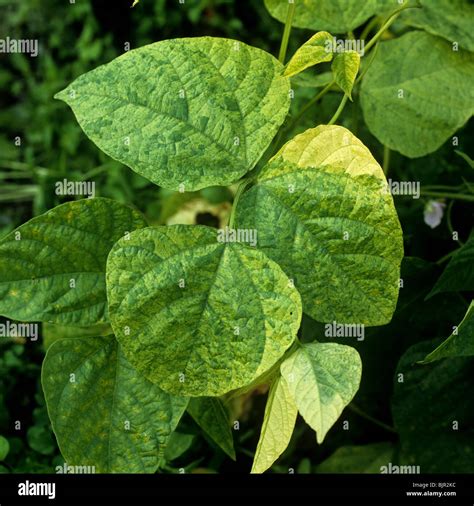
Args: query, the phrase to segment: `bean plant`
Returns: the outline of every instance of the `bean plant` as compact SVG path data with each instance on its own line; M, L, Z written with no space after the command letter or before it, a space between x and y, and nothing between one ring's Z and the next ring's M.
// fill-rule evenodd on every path
M66 202L27 222L0 240L0 314L14 320L83 328L83 338L60 338L49 347L43 364L41 380L51 423L64 459L70 465L93 466L97 472L153 473L164 469L166 446L186 411L230 458L235 458L233 435L239 424L229 416L228 402L262 384L269 387L262 427L251 471L259 474L269 469L288 446L299 413L321 444L359 389L363 364L352 344L300 340L302 313L332 329L358 329L390 323L402 283L403 235L386 175L369 149L351 131L337 123L342 112L357 90L367 129L386 149L414 159L437 150L473 115L474 64L472 32L454 29L446 20L449 6L436 2L293 0L264 0L270 14L285 24L279 57L236 40L208 36L164 40L132 50L84 74L54 96L70 106L83 132L100 150L162 188L186 193L217 185L236 188L228 225L218 229L201 225L150 226L139 211L117 201L99 197ZM329 119L287 139L306 110L334 90L340 91L340 104ZM319 80L314 96L301 113L289 115L295 85L310 69ZM292 26L312 31L312 36L287 59ZM334 34L346 34L345 42L356 42L353 29L368 26L362 50L342 48ZM460 351L457 336L425 359L429 362ZM386 41L387 29L400 18L413 28ZM383 18L378 27L369 20ZM447 93L455 82L456 93Z

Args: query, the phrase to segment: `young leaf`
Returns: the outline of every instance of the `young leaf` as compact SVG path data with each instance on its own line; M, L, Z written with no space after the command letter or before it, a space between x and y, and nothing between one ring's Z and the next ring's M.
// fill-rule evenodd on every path
M86 135L103 151L153 182L166 188L190 191L213 185L227 185L235 181L252 169L270 143L286 116L289 108L289 79L281 75L284 68L274 57L264 51L233 40L208 37L166 40L130 51L112 61L81 76L55 96L70 105Z
M291 438L294 428L298 411L294 401L284 378L278 377L271 386L269 393L265 410L264 419L258 444L252 468L252 473L264 473L277 460L287 447Z
M336 320L342 323L362 323L368 325L380 325L389 322L397 302L400 264L403 254L402 233L392 198L388 191L382 170L365 146L347 130L338 126L322 126L309 130L289 141L261 172L255 185L240 198L236 212L236 222L240 228L258 229L258 247L279 264L295 283L302 297L304 312L318 321L326 322Z
M380 10L378 0L342 0L295 0L296 5L294 17L292 25L299 28L307 28L315 31L320 30L326 30L335 33L343 33L354 29L363 24L367 19ZM272 16L284 23L286 19L286 15L288 7L288 0L265 0L265 5Z
M147 225L141 214L122 204L105 198L94 198L65 203L25 223L0 241L0 314L10 318L25 321L38 321L58 323L66 325L89 325L106 322L108 318L105 278L106 259L114 243L127 233Z
M456 327L450 337L448 338L426 357L421 363L425 364L444 358L449 357L474 356L474 301L472 301L464 318L457 328Z
M62 454L69 465L95 466L96 472L131 473L155 473L169 437L176 427L187 406L188 399L167 394L141 376L125 358L113 336L107 337L62 339L54 343L47 352L42 371L42 382L51 422Z
M281 373L286 382L300 414L316 433L318 444L322 443L327 433L339 417L346 406L351 402L359 387L362 369L361 359L357 351L353 347L332 343L313 343L302 345L298 350L281 364Z
M426 365L417 364L440 342L438 340L419 343L409 348L400 361L394 379L394 392L392 400L392 411L395 425L400 437L402 454L407 464L419 466L421 473L474 473L474 460L472 456L474 452L473 424L474 414L474 396L470 395L474 368L474 357L456 357Z
M439 293L453 292L458 291L470 291L474 290L474 232L472 232L469 238L463 246L453 255L444 271L427 297L427 299Z
M410 9L402 13L399 19L411 26L423 29L434 35L438 35L446 39L451 43L456 44L470 51L474 51L474 40L472 34L473 30L474 6L469 0L418 0L422 7L421 9Z
M329 474L342 473L346 474L351 473L381 473L382 467L394 462L395 449L393 444L388 442L383 442L357 446L353 445L340 447L336 451L315 468L317 473L325 473Z
M205 433L207 433L216 444L229 456L234 460L236 459L232 432L229 420L229 415L224 405L218 398L208 397L191 398L188 407L188 412Z
M360 55L355 51L348 51L336 54L332 63L332 69L335 82L345 93L352 101L351 93L353 86L359 70L360 62Z
M420 31L414 31L394 40L381 43L373 62L363 80L361 87L361 104L366 122L372 133L386 146L412 158L420 157L436 150L450 137L472 116L474 109L474 54L461 50L455 52L450 44L442 39ZM453 83L456 83L456 91L452 91Z
M307 68L323 62L327 62L331 61L333 56L331 48L328 49L328 44L331 45L333 41L332 35L327 32L319 32L314 35L297 50L287 65L285 69L284 75L290 77L300 73Z
M220 231L205 226L177 226L148 228L116 244L109 256L107 268L107 283L112 325L127 357L148 379L170 393L193 396L218 396L247 384L273 365L293 342L301 320L301 301L298 293L280 267L261 252L238 243L218 242Z

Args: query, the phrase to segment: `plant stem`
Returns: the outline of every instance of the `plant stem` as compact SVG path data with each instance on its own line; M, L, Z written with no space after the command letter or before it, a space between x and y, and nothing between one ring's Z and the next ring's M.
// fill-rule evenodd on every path
M291 122L287 128L289 131L294 125L298 123L302 116L317 102L329 91L334 84L334 81L332 81L327 85L316 95L301 109L297 115Z
M368 52L384 33L393 23L397 18L401 12L407 9L412 8L419 8L419 6L415 6L405 5L395 11L391 14L389 16L382 26L370 41L365 45L364 50L366 52Z
M355 413L378 426L392 433L398 434L397 433L397 431L392 427L376 419L370 415L366 413L356 405L352 403L348 405L349 410L350 409Z
M383 171L386 176L388 173L389 168L390 164L390 157L391 153L390 148L384 145L383 160Z
M455 200L453 200L449 203L447 211L447 222L448 228L452 236L453 238L454 236L454 229L452 223L452 209L455 202ZM461 247L465 244L461 241L462 240L457 239L456 240Z
M288 6L287 16L280 48L279 55L279 61L284 64L286 57L289 39L290 36L295 9L296 4L296 0L289 1Z
M445 255L438 260L436 262L437 265L440 265L451 258L453 255L459 251L459 248L458 248Z
M360 36L360 40L365 40L374 27L379 23L379 18L376 16L371 19L371 20L366 26L362 32Z
M442 192L430 191L422 190L420 195L424 196L438 198L444 198L474 202L474 195L470 195L457 193Z
M344 94L339 106L335 113L329 122L328 125L332 125L336 122L344 108L347 102L348 98L347 94Z

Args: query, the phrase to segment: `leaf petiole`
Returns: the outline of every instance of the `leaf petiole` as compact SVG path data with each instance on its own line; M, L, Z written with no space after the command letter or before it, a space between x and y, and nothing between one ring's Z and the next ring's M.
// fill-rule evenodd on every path
M286 20L282 39L278 59L283 65L286 58L287 49L292 26L292 23L294 15L296 3L296 0L289 0L288 5L287 17Z

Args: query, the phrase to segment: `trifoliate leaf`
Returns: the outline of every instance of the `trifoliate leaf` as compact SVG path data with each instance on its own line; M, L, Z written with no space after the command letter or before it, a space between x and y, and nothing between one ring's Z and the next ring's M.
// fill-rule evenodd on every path
M63 204L25 223L0 241L0 314L10 318L25 321L39 321L73 325L87 325L106 322L108 318L105 278L106 259L114 243L129 232L147 226L141 214L122 204L105 198L93 198Z
M346 406L351 402L359 387L362 369L361 359L357 351L353 347L332 343L312 343L303 345L281 364L281 373L286 382L300 414L316 433L318 443L322 443L327 433L339 417Z
M422 361L424 364L448 357L474 356L474 301L471 303L465 316L461 323L454 330L450 337L443 342Z
M169 395L148 381L131 366L124 356L114 336L107 337L62 339L56 342L49 348L43 365L42 382L50 418L63 456L69 465L95 466L96 472L131 473L155 472L163 455L169 437L176 427L187 406L188 399Z
M423 342L409 348L400 361L394 379L394 393L392 401L392 411L395 425L400 437L402 455L406 464L419 467L420 473L474 473L474 430L473 426L474 414L474 396L470 395L474 370L474 357L456 357L424 365L417 364L432 350L439 344L439 340Z
M409 9L401 14L400 19L409 25L414 27L423 29L434 35L438 35L446 39L450 42L458 45L470 51L474 51L474 39L472 35L473 31L474 5L468 0L417 0L422 7L421 9Z
M453 255L445 269L433 288L427 298L431 297L439 293L462 291L470 291L474 290L474 231L463 246Z
M229 420L229 414L220 399L211 397L199 397L190 399L188 407L188 412L205 433L229 456L234 460L236 459L232 432Z
M381 43L373 62L362 81L361 90L361 104L366 122L369 128L382 144L411 158L423 156L436 150L462 126L474 113L474 54L463 50L453 51L452 45L444 40L424 32L414 31L393 40Z
M365 21L379 10L378 0L365 0L362 2L359 0L295 0L295 12L292 25L299 28L305 28L313 30L326 30L335 33L343 33L354 29L363 24ZM265 5L272 16L284 23L286 19L288 7L288 0L265 0Z
M400 264L403 254L402 234L394 205L381 168L364 145L347 130L338 126L321 126L309 130L289 141L259 174L256 184L241 197L236 210L236 222L240 228L258 229L258 247L279 264L294 282L302 297L304 312L321 322L360 323L368 325L381 325L390 321L397 302Z
M117 243L109 256L107 271L107 282L112 326L129 360L151 381L170 393L193 396L217 396L247 384L273 365L293 342L301 320L301 303L299 294L278 265L256 249L234 242L220 242L222 231L202 226L177 226L149 228Z
M365 445L359 445L343 446L339 448L325 460L316 467L316 473L325 473L329 474L342 473L346 474L351 473L381 473L383 466L387 466L394 461L394 457L395 449L393 444L388 442L384 442Z
M273 383L270 389L265 410L264 419L251 473L264 473L277 460L287 447L291 438L294 428L298 411L294 401L284 378L278 377Z
M81 76L55 96L71 106L82 129L95 144L111 157L129 166L135 171L153 182L166 188L190 191L213 185L227 185L237 180L253 167L267 148L286 116L289 108L289 79L282 76L283 66L272 56L264 51L233 40L208 37L166 40L130 51L112 61Z
M300 73L307 68L323 62L327 62L331 61L333 56L331 46L333 39L332 35L327 32L319 32L314 35L297 50L287 65L285 69L284 75L290 77Z
M352 101L351 93L353 86L359 70L360 62L360 55L354 51L348 51L336 54L332 63L332 69L335 82L345 93Z

